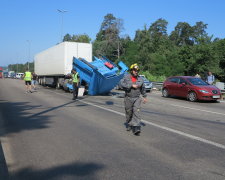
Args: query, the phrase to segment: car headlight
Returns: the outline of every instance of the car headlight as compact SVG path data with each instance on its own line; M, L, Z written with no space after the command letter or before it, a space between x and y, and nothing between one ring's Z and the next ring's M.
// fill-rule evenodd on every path
M204 90L199 90L200 92L205 93L210 93L208 91Z

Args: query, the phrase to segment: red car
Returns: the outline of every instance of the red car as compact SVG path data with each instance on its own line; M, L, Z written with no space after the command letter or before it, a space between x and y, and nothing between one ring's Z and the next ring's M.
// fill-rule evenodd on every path
M205 100L216 101L221 98L221 91L216 86L212 85L210 85L204 81L200 78L189 76L172 76L174 77L169 77L163 84L162 93L163 97L167 97L171 96L171 95L180 97L184 97L193 102L199 100Z

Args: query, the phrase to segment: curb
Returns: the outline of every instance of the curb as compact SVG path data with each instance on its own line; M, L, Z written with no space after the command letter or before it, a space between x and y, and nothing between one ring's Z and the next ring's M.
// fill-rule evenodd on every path
M1 143L1 140L0 143L0 179L3 180L9 180L8 168L7 167L3 151Z

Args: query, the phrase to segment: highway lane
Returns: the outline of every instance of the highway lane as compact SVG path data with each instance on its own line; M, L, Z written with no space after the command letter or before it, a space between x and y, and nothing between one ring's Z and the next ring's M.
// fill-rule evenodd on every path
M217 141L219 143L225 144L224 130L225 116L225 105L223 100L219 103L211 102L189 102L184 99L172 98L162 98L160 92L153 92L148 96L149 102L143 106L142 118L146 121L171 128L189 133L193 135L208 139ZM97 103L100 105L107 105L107 103L109 108L111 103L113 108L117 108L118 111L123 108L123 99L115 101L115 96L112 96L110 100L100 96L91 101L93 103ZM123 92L117 91L119 93Z
M115 95L122 92L116 91L112 96L87 96L74 103L71 99L72 95L59 90L55 90L48 88L42 88L31 94L25 94L23 82L19 80L6 79L0 81L0 107L2 115L1 122L1 142L11 179L194 179L225 179L224 147L225 143L224 137L225 133L224 112L224 103L191 103L182 99L172 98L162 98L159 93L151 93L148 98L149 102L143 106L143 131L140 137L133 136L131 132L126 132L123 124L125 119L124 115L123 98L119 98ZM202 139L193 138L198 137Z

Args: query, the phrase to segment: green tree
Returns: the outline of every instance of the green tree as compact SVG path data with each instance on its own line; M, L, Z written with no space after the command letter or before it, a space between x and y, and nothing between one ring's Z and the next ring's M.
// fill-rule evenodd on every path
M167 29L168 22L165 20L161 18L152 23L148 30L150 35L150 38L152 42L152 46L153 52L162 51L160 50L165 49L164 47L166 46L168 40Z
M73 35L71 36L70 34L66 34L63 39L63 43L65 41L73 42L77 42L90 43L91 39L88 35L84 34L78 35Z
M207 24L205 24L201 21L197 22L196 23L192 28L193 30L192 38L193 36L193 40L195 43L196 44L211 42L211 39L206 32L207 26Z
M193 29L188 23L184 22L179 22L176 26L174 31L171 32L170 36L170 40L174 42L177 46L189 45L193 45L194 44L193 35Z
M28 62L24 63L26 64L9 64L8 67L9 71L15 71L17 73L25 72L28 67ZM29 70L32 72L34 72L34 62L29 62Z
M123 23L122 19L115 18L113 15L114 14L107 14L104 18L103 22L101 25L100 31L98 33L97 32L96 39L93 44L93 52L95 56L99 56L102 55L106 56L110 59L114 61L116 61L119 57L121 50L120 45L121 47L120 38L120 32L122 31L123 27Z
M139 55L138 50L138 46L136 42L134 41L132 41L128 39L126 39L126 42L124 39L123 46L123 53L121 57L121 58L128 67L130 67L131 64L137 63L138 57Z
M225 39L220 39L222 40L217 39L213 44L213 51L216 53L218 61L219 61L219 66L221 70L219 73L217 73L219 79L221 79L221 81L225 82Z
M134 40L136 42L138 49L138 57L137 61L143 69L144 71L146 70L150 71L151 70L150 67L154 66L154 65L151 59L151 55L150 54L154 52L153 42L152 41L148 30L146 26L147 25L145 25L143 30L137 30L136 33Z
M196 70L200 72L210 71L214 73L215 74L220 74L221 70L220 67L219 60L215 51L213 48L212 44L201 44L199 45L194 47L193 57L195 58L195 63L193 68L192 68L194 72Z
M184 67L183 75L194 75L193 69L195 62L195 58L193 56L193 47L191 46L183 46L178 48L178 57L182 63Z
M114 15L109 13L105 16L103 21L101 25L100 31L98 32L96 36L96 40L99 41L110 40L117 39L119 31L118 32L117 25L117 19L113 16Z
M153 23L152 23L150 27L148 29L145 25L143 30L140 30L136 31L136 33L134 41L137 43L138 47L139 57L138 55L139 62L143 68L144 71L149 71L153 74L158 75L168 74L167 75L176 73L171 71L174 70L174 64L180 64L180 61L175 58L170 52L174 51L175 46L174 45L169 39L167 33L167 28L168 22L165 20L160 18ZM174 59L170 61L169 57ZM177 68L179 71L180 72L180 68Z
M71 41L72 39L71 35L70 34L66 34L63 39L63 43L65 41Z

